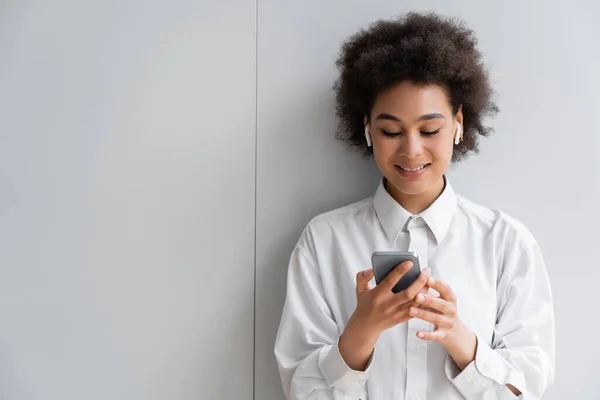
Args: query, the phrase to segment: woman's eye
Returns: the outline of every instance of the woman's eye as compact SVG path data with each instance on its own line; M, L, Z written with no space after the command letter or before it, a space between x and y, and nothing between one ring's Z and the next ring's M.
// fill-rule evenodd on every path
M439 129L438 129L434 131L421 131L421 135L422 134L426 136L434 135L440 132L441 128Z
M395 137L401 134L403 132L388 132L382 129L382 132L385 136L390 137Z
M384 135L388 137L396 137L402 134L402 132L389 132L385 130L382 129L383 136ZM441 128L434 131L423 131L419 132L423 135L428 136L434 135L440 132Z

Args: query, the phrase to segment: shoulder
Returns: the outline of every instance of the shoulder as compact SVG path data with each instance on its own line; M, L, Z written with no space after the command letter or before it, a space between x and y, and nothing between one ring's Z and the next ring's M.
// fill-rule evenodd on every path
M299 240L298 245L314 251L316 242L322 244L327 243L332 240L337 236L350 233L375 217L373 206L373 196L361 200L317 215L310 220L304 229Z
M311 219L307 226L309 229L316 230L321 230L328 227L335 227L352 223L363 218L372 211L373 201L372 195L371 197L352 203L348 205L331 210L317 215Z
M487 207L474 202L457 194L458 202L458 206L466 218L473 220L473 222L481 225L485 227L487 232L494 237L494 239L515 244L521 244L528 247L537 245L535 237L522 221L500 209Z

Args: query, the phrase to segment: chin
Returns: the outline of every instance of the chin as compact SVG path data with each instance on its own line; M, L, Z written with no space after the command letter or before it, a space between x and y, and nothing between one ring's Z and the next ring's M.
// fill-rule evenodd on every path
M414 181L410 182L394 180L395 181L391 181L392 185L394 186L396 190L406 195L415 196L419 195L428 191L433 185L427 182L416 182Z

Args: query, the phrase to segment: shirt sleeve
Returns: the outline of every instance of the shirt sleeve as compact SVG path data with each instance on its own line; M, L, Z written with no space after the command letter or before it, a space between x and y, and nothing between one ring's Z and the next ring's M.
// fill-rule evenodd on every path
M531 400L541 399L546 389L554 380L554 353L555 343L553 302L549 280L540 249L532 237L527 239L517 239L504 255L504 273L500 277L497 288L499 301L496 325L491 344L477 336L477 347L475 359L461 372L449 355L445 366L447 376L467 400L512 400L516 399ZM510 383L522 393L517 397L505 385Z
M297 245L291 256L288 272L286 298L275 345L275 355L278 365L284 391L287 399L320 399L351 400L366 399L366 385L373 354L365 371L357 371L350 369L341 356L338 347L340 332L326 300L319 271L309 260L301 248Z

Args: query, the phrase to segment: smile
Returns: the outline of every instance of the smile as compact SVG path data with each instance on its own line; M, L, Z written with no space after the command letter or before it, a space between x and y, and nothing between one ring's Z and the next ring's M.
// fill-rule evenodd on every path
M412 168L408 168L400 165L395 165L399 168L404 171L411 172L416 172L422 170L428 166L430 164L423 164L423 165L416 167Z

